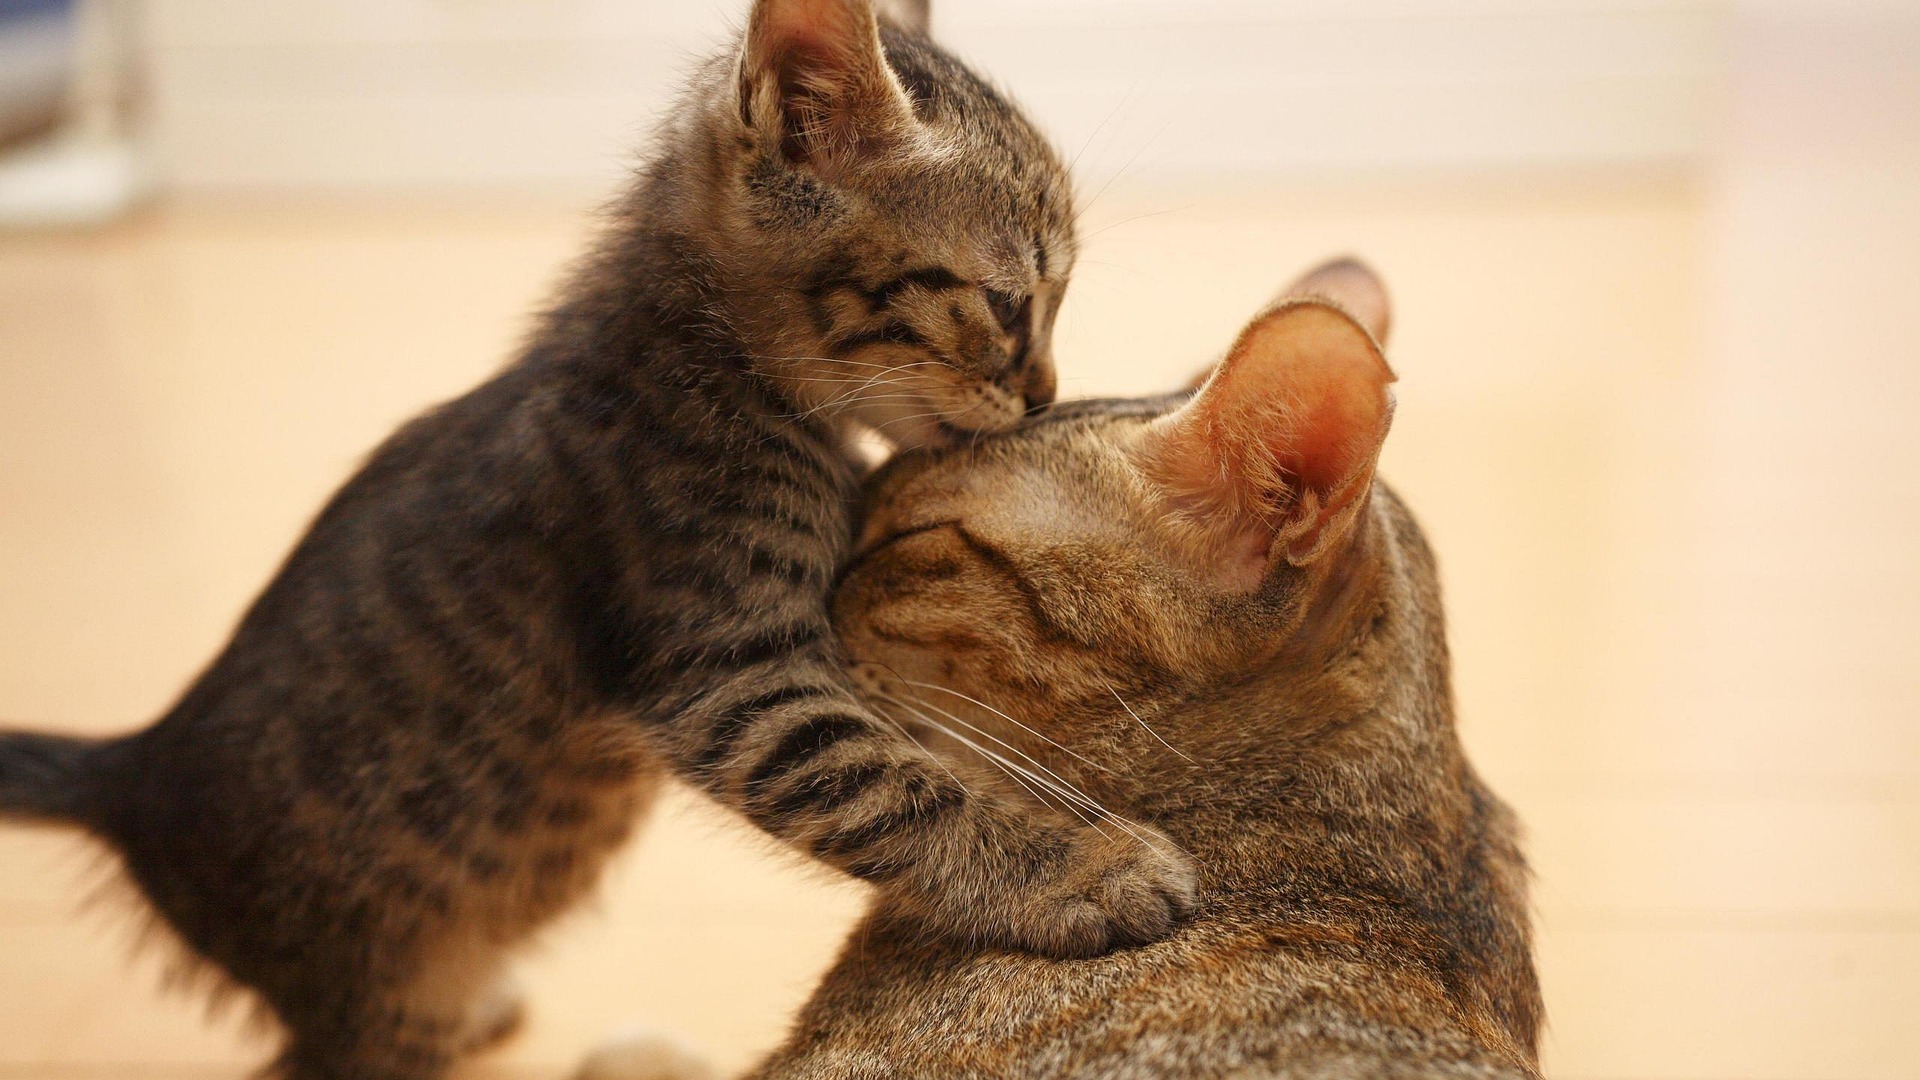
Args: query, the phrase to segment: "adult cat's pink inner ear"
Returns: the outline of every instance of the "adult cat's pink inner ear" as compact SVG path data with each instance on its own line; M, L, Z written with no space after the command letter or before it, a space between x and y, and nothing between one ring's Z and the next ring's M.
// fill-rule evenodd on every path
M1391 328L1391 304L1385 285L1377 274L1359 259L1350 256L1330 260L1308 272L1282 292L1277 302L1292 299L1328 299L1349 314L1369 332L1377 343L1385 347Z
M1299 566L1321 557L1346 535L1368 491L1393 410L1389 386L1395 377L1370 334L1345 311L1317 300L1288 301L1255 319L1191 403L1156 424L1146 446L1149 472L1166 484L1177 508L1195 519L1233 582L1257 584L1280 557Z
M1320 300L1330 302L1345 312L1369 332L1378 345L1385 347L1391 328L1391 307L1389 295L1383 282L1373 269L1355 257L1345 256L1326 261L1295 280L1278 294L1273 302L1277 305L1293 300ZM1198 373L1185 388L1196 392L1213 375L1216 365Z
M853 155L888 144L912 122L912 107L884 59L875 12L870 0L759 0L752 11L742 58L741 87L743 116L752 127L772 127L789 159L825 167L846 163Z

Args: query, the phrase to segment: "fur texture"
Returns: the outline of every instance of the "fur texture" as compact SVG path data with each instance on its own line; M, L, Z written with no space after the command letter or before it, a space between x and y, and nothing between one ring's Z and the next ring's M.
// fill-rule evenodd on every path
M1057 159L1010 103L926 39L878 21L867 0L758 0L741 44L704 66L631 193L517 361L488 383L406 425L334 496L205 673L153 728L97 746L27 734L0 739L0 811L84 825L113 847L159 916L197 958L255 993L289 1033L274 1073L290 1080L430 1080L513 1025L516 1007L502 980L509 950L589 890L670 769L782 839L878 886L931 932L1072 956L1164 936L1192 897L1188 862L967 787L854 695L827 617L825 595L848 549L857 473L845 448L851 422L913 446L1005 428L1053 397L1049 328L1075 252L1067 184Z
M1199 861L1203 890L1197 917L1167 941L1092 959L1053 960L929 939L883 900L856 932L781 1050L752 1075L763 1078L1309 1078L1535 1078L1541 1014L1515 820L1468 766L1455 733L1444 625L1433 557L1407 507L1371 477L1388 418L1384 289L1351 266L1312 276L1253 324L1195 398L1060 405L1019 432L984 439L960 453L908 455L875 478L860 557L837 594L837 622L872 694L977 790L998 788L1036 807L1070 808L1133 843L1175 843Z

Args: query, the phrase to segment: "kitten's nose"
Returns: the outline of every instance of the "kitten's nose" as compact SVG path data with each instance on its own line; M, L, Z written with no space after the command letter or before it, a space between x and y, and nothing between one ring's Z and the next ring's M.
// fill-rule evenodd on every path
M1057 381L1050 355L1033 358L1022 391L1028 414L1032 415L1047 407L1056 399Z

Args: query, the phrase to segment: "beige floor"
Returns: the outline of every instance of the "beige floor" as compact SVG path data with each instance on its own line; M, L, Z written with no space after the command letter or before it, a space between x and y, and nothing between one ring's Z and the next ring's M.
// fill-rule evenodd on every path
M1896 354L1751 373L1729 350L1781 339L1743 319L1755 303L1780 316L1779 334L1816 338L1832 311L1779 305L1734 257L1754 215L1685 182L1138 195L1102 206L1062 332L1067 393L1149 392L1185 378L1291 272L1323 254L1355 249L1378 263L1397 293L1400 409L1385 471L1426 519L1445 563L1466 735L1478 763L1527 818L1538 876L1540 958L1552 1019L1546 1061L1558 1077L1682 1080L1896 1080L1920 1076L1920 735L1907 535L1920 520L1906 476L1920 460L1896 400L1916 383ZM78 730L118 730L156 714L211 652L318 502L372 442L407 414L480 378L503 357L585 226L571 209L481 206L166 208L103 235L0 239L0 716ZM532 1028L489 1067L502 1076L552 1077L606 1031L634 1022L678 1031L728 1065L743 1065L774 1040L861 901L857 891L800 868L683 798L649 831L591 911L556 931L528 965L538 1008ZM237 1077L262 1050L229 1020L205 1026L192 1002L158 993L155 962L123 963L129 921L114 909L75 913L93 876L87 851L57 835L0 831L0 1077ZM1870 371L1873 381L1840 388L1818 371Z

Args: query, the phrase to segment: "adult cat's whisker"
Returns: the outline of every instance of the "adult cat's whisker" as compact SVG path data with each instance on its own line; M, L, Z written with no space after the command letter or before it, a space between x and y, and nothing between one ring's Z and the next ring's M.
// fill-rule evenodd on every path
M965 792L972 798L975 794L941 757L930 749L915 736L909 728L888 715L882 710L875 710L875 716L893 730L928 754L939 768L944 772ZM889 697L881 700L890 700L897 704L905 704Z
M989 740L999 744L1026 761L1046 776L1040 776L1014 762L1007 763L1063 797L1073 799L1149 846L1154 842L1135 828L1137 824L1111 810L1016 746L950 712L915 696L914 702L933 710ZM962 737L927 717L929 723L934 724L957 739ZM983 748L979 752L994 753Z
M1018 747L953 713L915 696L914 702L933 710L976 733L999 744L1020 757L1042 772L1047 777L1033 776L1035 780L1055 790L1064 797L1074 799L1121 828L1136 839L1150 847L1156 843L1164 843L1178 850L1184 850L1162 837L1145 835L1137 828L1138 824L1110 809ZM952 734L944 725L936 725ZM935 689L947 689L936 685ZM928 723L933 723L929 717Z
M1115 699L1135 722L1150 735L1158 741L1170 751L1188 762L1197 764L1193 758L1176 748L1150 727L1128 703L1127 704L1112 685L1103 678L1101 679Z
M1016 755L1033 767L1040 770L1059 783L1068 785L1068 782L1018 746L967 720L914 694L913 701L919 705L937 712L948 719L989 740ZM1091 798L1077 788L1073 789L1091 802Z
M1011 760L977 743L925 713L913 703L887 695L887 699L913 712L924 723L974 752L998 768L1045 805L1054 805L1041 790L1036 790L1032 785L1037 784L1046 791L1050 791L1065 804L1063 808L1102 835L1111 838L1099 825L1097 820L1078 808L1068 794L1045 779ZM1117 818L1089 798L1081 796L1095 813L1120 824ZM922 700L919 704L933 708Z
M993 706L968 695L945 686L901 678L902 683L921 689L937 690L959 698L991 712L1010 723L1091 767L1116 775L1115 770L1087 758Z
M1073 800L1042 777L1007 757L977 743L930 715L924 710L937 708L919 698L909 699L893 695L879 695L882 699L908 709L923 723L962 744L987 760L1046 805L1053 806L1055 798L1061 801L1061 808L1073 813L1091 826L1096 823L1079 810L1075 805L1090 805L1105 817L1107 812L1082 793L1079 800ZM980 732L988 738L993 738L989 733ZM1008 747L1017 753L1017 748ZM1043 785L1037 789L1034 784Z

